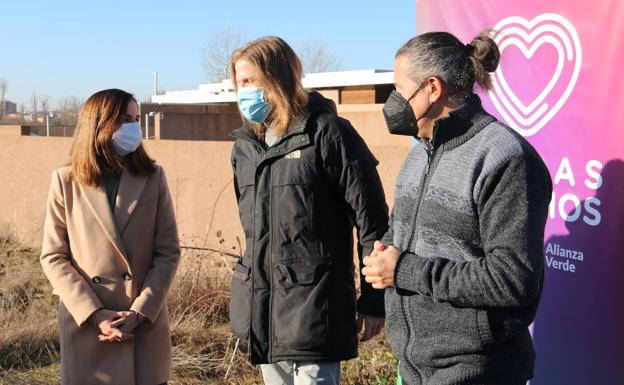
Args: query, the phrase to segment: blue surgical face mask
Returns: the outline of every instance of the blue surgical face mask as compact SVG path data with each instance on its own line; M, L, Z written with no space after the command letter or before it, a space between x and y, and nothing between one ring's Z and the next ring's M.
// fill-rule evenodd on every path
M131 122L129 123L123 123L117 131L112 135L112 144L113 148L118 155L124 156L135 151L141 145L142 134L140 126L138 122Z
M243 116L247 119L256 123L262 123L270 113L271 108L264 99L264 93L262 88L250 87L243 87L238 88L237 97L239 108Z

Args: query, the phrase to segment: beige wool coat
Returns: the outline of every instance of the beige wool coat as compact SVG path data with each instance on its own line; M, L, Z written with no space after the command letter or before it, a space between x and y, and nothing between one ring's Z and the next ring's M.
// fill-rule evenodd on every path
M171 343L166 303L166 297L179 263L180 251L173 206L165 176L161 167L156 165L156 171L148 176L136 176L126 171L121 174L114 210L110 206L104 186L96 188L81 186L69 178L70 167L63 167L53 172L48 201L40 263L60 300L58 315L61 349L61 370L62 384L71 385L110 384L119 385L157 385L169 380ZM148 319L134 330L134 338L125 342L106 343L98 341L99 330L86 321L93 312L100 308L112 310L136 310Z

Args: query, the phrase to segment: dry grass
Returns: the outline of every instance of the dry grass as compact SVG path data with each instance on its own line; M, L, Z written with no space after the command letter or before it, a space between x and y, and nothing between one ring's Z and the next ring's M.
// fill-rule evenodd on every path
M56 301L50 294L50 287L42 272L38 262L38 252L21 246L10 238L0 236L0 324L4 326L0 330L0 368L18 370L36 368L49 365L59 360L58 349L58 333L55 318Z
M230 333L228 322L229 284L229 269L235 259L218 252L208 252L184 251L181 266L171 291L168 302L172 331L173 353L173 374L170 385L197 385L201 384L230 385L249 385L262 383L259 371L248 363L245 343L241 340L235 352L236 340ZM59 384L59 350L56 317L57 299L51 295L51 288L44 276L38 262L39 251L22 246L8 237L0 235L0 324L4 326L0 330L0 384L22 385ZM386 342L385 336L381 336L361 345L360 358L343 363L342 370L343 384L358 385L381 385L394 384L397 363Z
M239 347L234 354L236 339L231 336L228 323L229 289L229 272L234 260L230 257L217 252L190 252L185 252L181 266L168 300L172 327L174 380L171 384L250 384L259 381L257 370L247 362L246 356ZM224 377L228 371L227 381Z

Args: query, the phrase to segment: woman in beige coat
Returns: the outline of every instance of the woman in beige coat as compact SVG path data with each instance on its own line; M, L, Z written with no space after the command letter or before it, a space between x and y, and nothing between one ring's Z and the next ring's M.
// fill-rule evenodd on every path
M121 90L111 89L98 92L88 99L82 109L76 129L70 164L53 172L48 200L41 259L42 268L60 299L58 317L60 330L62 383L68 385L110 384L127 385L155 385L166 383L169 377L171 344L166 302L166 297L179 263L180 251L172 202L163 170L150 159L141 145L138 104L132 95Z

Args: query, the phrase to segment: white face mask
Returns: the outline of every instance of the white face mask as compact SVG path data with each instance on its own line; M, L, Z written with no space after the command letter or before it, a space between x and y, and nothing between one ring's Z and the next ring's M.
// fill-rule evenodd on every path
M124 156L135 151L140 146L142 137L142 132L138 122L131 122L129 123L123 123L117 131L112 135L112 142L113 148L118 155Z

